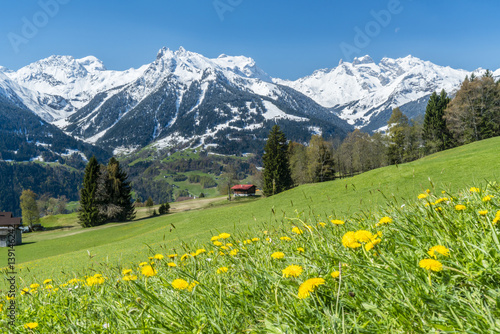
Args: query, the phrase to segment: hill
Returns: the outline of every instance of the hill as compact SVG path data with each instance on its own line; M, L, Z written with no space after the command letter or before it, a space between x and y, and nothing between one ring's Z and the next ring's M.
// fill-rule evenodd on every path
M351 178L316 184L304 185L272 197L258 200L248 203L234 203L230 205L215 206L204 210L190 211L123 224L115 224L103 229L91 229L79 234L68 234L32 243L26 238L27 243L16 248L17 262L21 277L27 278L34 275L40 279L65 275L82 275L88 267L97 268L103 263L127 264L142 258L149 252L153 253L161 249L168 250L180 250L183 242L197 242L221 231L233 232L237 230L253 231L262 227L269 228L280 225L284 217L291 217L302 211L307 217L320 216L325 218L329 216L347 218L362 212L372 212L386 206L386 198L390 198L398 203L404 199L414 198L415 194L430 188L435 194L444 191L456 191L466 186L477 185L500 179L500 162L497 157L500 138L493 138L432 155L411 163L377 169ZM1 254L0 263L6 263L6 254Z

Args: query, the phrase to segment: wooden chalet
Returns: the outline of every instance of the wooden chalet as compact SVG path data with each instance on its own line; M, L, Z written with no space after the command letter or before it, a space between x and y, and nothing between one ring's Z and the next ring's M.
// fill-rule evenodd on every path
M255 196L256 190L256 186L251 184L243 185L239 184L241 185L236 185L232 187L231 188L235 197L240 196Z
M9 247L9 235L14 233L15 237L15 245L20 245L22 242L22 234L20 229L21 223L21 217L13 217L12 212L0 212L0 247Z

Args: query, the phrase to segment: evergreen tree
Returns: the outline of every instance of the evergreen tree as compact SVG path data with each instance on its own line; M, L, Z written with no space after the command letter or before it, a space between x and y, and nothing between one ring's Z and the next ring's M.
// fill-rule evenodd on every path
M290 168L288 153L288 144L284 133L280 130L279 126L275 125L270 132L265 148L265 152L263 156L263 162L264 170L263 175L264 181L263 192L265 196L270 196L291 188L293 185Z
M132 201L132 196L130 183L127 181L128 177L127 173L122 170L118 161L113 156L108 163L107 169L109 181L108 192L108 203L116 206L120 208L120 210L108 218L109 220L124 221L135 219L135 210Z
M322 182L332 180L335 178L334 161L332 151L332 149L324 139L319 135L313 135L311 139L308 147L306 156L309 164L309 173L313 182Z
M152 215L152 210L151 210L154 204L153 200L150 195L145 203L145 204L147 208L148 215Z
M424 142L426 153L434 153L452 147L452 138L447 127L445 118L444 117L444 113L450 101L445 91L443 89L439 96L435 91L431 96L427 106L423 126L423 131L422 138Z
M39 217L39 211L36 200L36 195L33 191L29 190L23 190L20 199L20 204L22 212L23 223L32 227L34 223L39 223L40 218Z
M399 108L395 108L388 122L388 136L389 140L388 153L389 164L397 164L401 163L405 161L404 157L405 153L405 144L407 139L407 135L409 127L409 121L407 117L403 114Z
M84 173L83 185L80 192L80 200L79 223L84 227L88 227L100 225L105 221L105 217L99 211L98 207L99 203L97 197L97 181L100 175L100 167L94 155L87 164Z

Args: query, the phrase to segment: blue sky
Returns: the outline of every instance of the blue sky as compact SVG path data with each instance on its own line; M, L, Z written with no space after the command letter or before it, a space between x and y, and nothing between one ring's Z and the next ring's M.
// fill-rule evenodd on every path
M0 15L0 65L14 70L52 54L71 55L78 58L92 54L102 60L109 69L121 70L142 65L153 61L158 50L164 45L174 50L181 46L209 57L216 57L220 54L245 55L254 58L259 66L274 77L293 79L307 75L317 69L336 66L341 58L347 59L368 54L377 62L384 57L403 57L409 54L438 64L471 70L480 67L496 70L500 67L500 25L498 21L500 2L496 0L471 1L457 0L428 1L424 0L362 0L358 1L330 0L303 1L287 0L119 0L24 0L20 1L2 1Z

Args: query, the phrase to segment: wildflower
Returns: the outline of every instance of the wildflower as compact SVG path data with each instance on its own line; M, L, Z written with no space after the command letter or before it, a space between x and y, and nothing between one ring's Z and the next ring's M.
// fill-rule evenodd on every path
M0 312L4 311L3 310L3 306L5 305L1 304L0 305Z
M459 204L455 206L455 210L460 211L462 211L466 209L466 206L464 205Z
M182 279L175 279L175 280L171 282L172 287L178 290L184 290L189 288L189 284L186 280Z
M338 278L340 276L340 272L339 271L335 271L331 273L331 276L334 278Z
M298 247L297 250L300 254L301 253L305 252L305 251L303 247Z
M190 255L191 254L187 254L187 253L181 256L181 261L183 261L187 259Z
M210 241L213 241L211 242L216 241L219 239L219 236L214 236L212 237L211 237Z
M491 201L494 196L490 195L488 195L482 198L483 203L484 202L488 202Z
M49 284L44 287L46 288L44 289L49 290L53 289L53 286Z
M435 202L436 205L449 200L447 197L444 197L437 199Z
M76 279L72 279L67 282L67 284L72 285L76 284L83 281L79 279L74 278Z
M260 240L260 238L252 238L251 241L255 242Z
M13 300L14 298L15 297L11 297L7 295L6 298L8 300Z
M54 281L51 279L47 279L43 281L44 286L46 284L48 284Z
M480 189L476 187L471 187L470 190L470 192L474 192L479 193L480 191Z
M222 242L218 241L214 241L213 244L218 247L222 246L223 245Z
M431 256L435 258L436 258L435 252L436 254L436 252L444 256L449 256L449 249L441 245L437 245L430 248L430 249L427 253Z
M418 199L424 199L428 197L428 194L426 193L422 193L418 195Z
M176 263L172 262L167 263L167 266L170 267L176 267L177 266Z
M239 250L238 249L235 249L231 250L229 254L232 256L236 256L238 254Z
M132 269L123 269L122 272L123 275L128 275L132 273Z
M419 262L419 266L422 268L429 270L436 271L441 271L442 269L442 265L439 261L432 259L424 259Z
M206 250L204 249L197 249L194 256L197 256L206 252Z
M280 240L287 241L291 241L292 239L291 238L287 236L282 236L284 237L280 237Z
M286 277L296 277L300 276L303 271L303 269L301 266L295 265L291 265L286 268L282 270L283 276Z
M227 247L231 247L234 245L231 243L227 243L226 245Z
M488 212L488 210L482 210L477 213L482 216L486 216Z
M33 329L39 326L39 324L35 322L30 322L32 323L28 323L24 324L24 328L29 329Z
M145 276L148 277L156 276L157 274L157 270L155 269L150 265L146 266L145 266L141 269L141 273Z
M443 208L442 210L442 207L436 207L435 210L437 212L442 212Z
M271 257L275 259L283 259L285 255L284 254L283 252L273 252L275 253L271 254Z
M165 257L161 254L156 254L154 257L154 259L161 260Z
M138 264L140 265L138 266L142 267L149 264L147 263L149 262L142 262Z
M322 222L318 222L318 225L322 227L325 227L326 225L326 223Z
M496 215L493 221L492 222L493 225L497 224L500 220L500 210L498 211L497 211Z
M228 267L221 267L217 269L217 274L225 273L229 270Z
M39 287L40 287L40 285L35 283L33 284L31 284L30 287L31 289L35 289Z
M369 231L363 230L358 230L359 231L356 231L354 236L358 242L369 242L372 240L373 236Z
M104 283L105 279L101 274L94 274L96 275L87 278L86 280L86 284L89 286L100 285Z
M137 280L138 276L137 278L137 275L127 275L123 277L122 280L127 281L133 281Z
M227 239L231 236L230 235L229 233L221 233L219 236L219 238L223 239Z
M224 252L220 251L219 254L221 256L225 256L226 254Z
M196 281L192 281L194 282L190 283L187 289L189 290L187 291L192 291L193 288L198 284L200 283Z
M391 223L393 222L392 218L385 216L384 218L383 216L375 226L377 227L382 225Z
M298 298L302 299L306 298L311 295L309 294L312 292L320 285L321 285L325 284L325 280L322 278L311 278L302 283L299 287L298 296Z
M296 227L293 227L292 229L292 233L293 232L299 235L302 234L303 234L303 232L300 228Z
M220 248L224 250L228 250L230 248L226 246L221 246Z
M27 288L25 288L21 290L21 295L23 295L27 293L29 293L29 289Z
M429 194L431 193L430 189L426 189L426 193Z
M355 232L350 231L346 233L345 233L343 237L342 238L342 243L344 247L353 248L353 249L356 248L361 247L361 245L357 240L355 236Z
M341 225L345 224L345 222L341 220L337 219L333 219L335 220L331 220L331 223L335 225Z
M381 242L381 239L377 239L375 238L369 242L365 244L365 249L366 251L370 251L375 246Z

